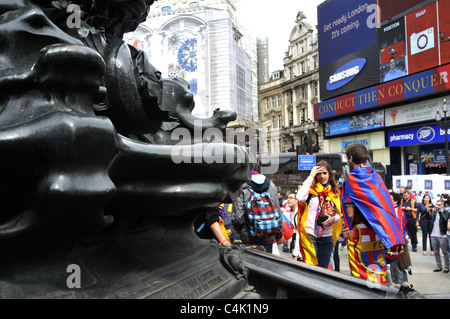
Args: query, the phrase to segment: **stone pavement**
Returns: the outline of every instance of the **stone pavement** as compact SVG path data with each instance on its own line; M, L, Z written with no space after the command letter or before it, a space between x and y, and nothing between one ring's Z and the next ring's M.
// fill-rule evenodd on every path
M410 255L413 266L412 269L412 275L407 274L409 283L413 285L413 288L421 293L426 297L431 299L440 298L450 299L450 273L446 274L442 272L435 273L433 271L436 267L435 257L430 255L430 249L427 253L427 256L423 256L421 231L419 229L418 236L418 243L419 241L417 252L412 252L411 244L409 244ZM339 249L340 263L340 272L344 274L350 275L348 261L347 246L343 250ZM282 251L282 245L278 245L280 254L280 256L287 258L291 258L291 254ZM441 259L444 267L443 257L441 252Z

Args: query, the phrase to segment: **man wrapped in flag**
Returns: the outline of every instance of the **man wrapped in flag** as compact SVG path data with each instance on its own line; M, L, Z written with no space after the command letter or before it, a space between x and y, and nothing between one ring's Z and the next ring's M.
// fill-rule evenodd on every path
M390 195L382 179L366 162L369 157L367 148L361 143L354 143L346 147L346 154L351 172L349 178L343 183L341 199L342 203L343 227L344 236L348 241L348 247L349 267L353 276L369 280L374 283L387 284L387 278L386 259L394 259L402 253L405 241L400 224L396 216Z

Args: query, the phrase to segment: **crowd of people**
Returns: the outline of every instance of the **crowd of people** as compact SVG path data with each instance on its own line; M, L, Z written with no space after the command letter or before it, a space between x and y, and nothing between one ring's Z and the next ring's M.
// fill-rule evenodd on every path
M339 244L347 247L350 272L353 276L383 284L407 282L412 267L409 249L409 243L413 252L417 252L418 242L417 234L419 226L422 232L422 254L426 255L429 246L431 256L435 257L436 265L435 272L449 273L450 221L450 203L448 195L443 195L433 203L433 199L426 194L419 203L409 187L401 187L397 193L387 188L382 179L367 163L369 156L367 147L360 143L349 144L345 150L351 172L347 180L337 183L330 165L325 161L319 161L310 172L309 176L297 189L284 194L265 176L253 169L251 181L243 185L243 191L229 209L229 224L235 235L232 241L226 235L226 227L218 227L226 216L218 214L217 210L202 217L211 228L208 234L209 238L216 238L220 244L229 244L237 241L245 245L261 247L265 252L277 254L278 244L283 244L283 251L291 253L293 260L339 271ZM249 217L258 200L263 203L258 214L267 214L268 220L277 215L269 228L261 231L265 236L258 236L253 229L254 215L249 223Z

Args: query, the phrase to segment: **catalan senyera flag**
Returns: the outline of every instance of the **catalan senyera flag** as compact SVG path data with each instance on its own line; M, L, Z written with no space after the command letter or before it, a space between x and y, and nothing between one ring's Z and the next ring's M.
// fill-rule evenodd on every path
M341 202L342 200L342 213L344 221L344 231L353 229L346 211L345 204L350 201L357 206L376 233L386 248L390 248L399 245L404 245L405 241L402 229L398 220L395 214L393 204L388 191L380 175L374 171L368 164L363 164L352 170L348 179L343 183Z
M318 262L314 245L311 240L306 230L306 223L308 212L308 206L306 202L298 202L298 215L297 228L299 236L300 251L302 255L304 262L313 265L317 265ZM341 205L339 195L338 193L334 193L329 185L325 189L322 184L318 183L314 186L316 187L311 187L309 193L316 195L326 193L326 200L329 200L333 202L336 210L335 213L341 215ZM333 245L335 245L338 238L342 231L342 221L333 224L332 233L333 241Z

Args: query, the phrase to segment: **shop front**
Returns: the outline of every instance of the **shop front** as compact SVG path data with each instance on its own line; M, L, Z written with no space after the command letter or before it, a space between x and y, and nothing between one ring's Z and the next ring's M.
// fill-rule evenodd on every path
M410 127L388 131L388 145L389 145L392 168L392 175L409 175L446 174L445 141L445 131L439 124L425 124L418 126Z

